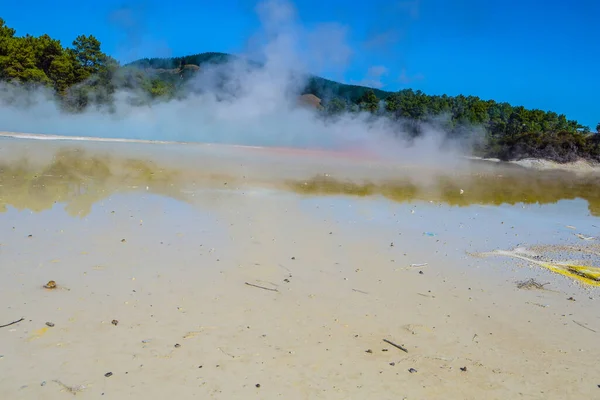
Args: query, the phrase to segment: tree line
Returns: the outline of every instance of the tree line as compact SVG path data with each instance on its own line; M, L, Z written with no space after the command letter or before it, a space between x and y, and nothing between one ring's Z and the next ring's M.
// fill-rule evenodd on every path
M325 119L347 112L367 112L377 116L385 116L397 121L399 129L413 136L422 134L424 123L441 125L450 135L459 137L474 127L483 127L486 139L476 149L477 154L506 160L527 157L543 158L562 162L573 161L580 158L600 161L600 123L595 128L595 132L562 114L487 100L474 96L429 95L409 89L391 92L354 85L348 85L314 76L309 78L302 94L313 94L323 101L319 111ZM0 18L0 80L29 88L46 87L52 90L61 106L68 112L78 112L92 106L112 108L114 104L114 94L118 88L141 92L137 104L185 96L185 82L193 77L200 66L206 63L223 63L235 57L224 53L203 53L181 57L141 59L123 67L114 59L102 52L100 40L91 35L79 35L68 48L46 34L36 37L30 35L20 36Z
M527 109L522 106L513 106L505 102L499 103L492 100L483 100L475 96L467 96L427 95L417 90L406 89L388 95L383 99L378 98L374 92L368 90L355 101L358 108L374 113L384 114L403 122L405 130L414 135L420 135L424 124L414 122L439 123L452 135L461 135L474 126L483 127L485 131L485 142L477 148L479 155L499 158L505 160L529 157L549 159L560 162L574 161L581 158L600 161L600 122L596 127L596 132L574 120L568 120L564 114L536 109ZM349 105L340 103L340 99L332 99L326 106L333 114ZM440 116L445 117L440 122Z
M36 37L30 35L16 36L15 29L8 27L0 17L0 80L16 83L30 87L46 86L53 89L58 97L65 100L64 104L75 109L85 108L94 96L98 102L107 101L115 89L111 82L113 73L118 69L118 62L102 52L100 41L93 36L80 35L72 43L72 47L68 48L63 47L59 40L54 39L46 34Z

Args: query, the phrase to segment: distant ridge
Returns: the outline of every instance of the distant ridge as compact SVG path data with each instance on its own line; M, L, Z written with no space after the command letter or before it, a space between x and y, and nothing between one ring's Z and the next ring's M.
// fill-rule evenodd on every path
M124 65L124 67L134 67L146 70L153 70L156 72L177 71L181 70L187 66L195 66L200 67L205 64L222 64L239 57L231 54L218 52L207 52L179 57L161 58L145 58L134 61ZM379 99L383 99L394 92L364 86L345 84L317 76L312 75L309 79L305 88L302 94L312 94L320 99L325 98L336 97L345 99L351 102L355 102L368 91L373 91ZM261 64L257 62L253 62L257 67Z

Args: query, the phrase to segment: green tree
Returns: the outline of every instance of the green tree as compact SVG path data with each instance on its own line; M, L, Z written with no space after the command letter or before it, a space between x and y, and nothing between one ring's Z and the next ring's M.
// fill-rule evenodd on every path
M51 82L45 74L37 65L36 53L34 45L34 41L32 37L28 36L24 38L18 38L12 37L3 42L0 57L0 77L4 80L15 80L22 83L34 83L47 84Z
M70 86L66 95L68 108L77 110L81 110L92 104L99 106L107 105L112 108L113 99L113 95L116 89L114 82L114 77L119 66L117 61L102 52L100 41L93 36L80 35L73 42L73 49L68 50L71 56L75 61L73 72L76 84Z
M168 83L158 78L155 78L150 80L150 81L146 83L146 90L152 98L167 97L171 96L173 92L172 86Z
M327 102L325 106L325 110L327 114L332 115L339 114L347 110L347 106L346 102L341 99L336 97L328 101Z
M373 90L368 90L360 96L357 102L361 110L366 111L370 111L368 112L374 113L378 110L379 106L379 100L375 94Z
M396 113L398 110L400 106L398 95L394 93L385 98L385 110L390 113Z
M48 69L47 75L52 80L54 88L60 96L64 96L66 93L68 88L77 82L75 73L76 69L75 61L72 53L63 50L63 53L55 57L52 61Z
M93 74L97 73L106 68L107 57L101 50L101 45L100 41L90 34L89 36L79 35L73 42L73 49L71 50L78 64L76 71L77 77L80 82L85 80Z

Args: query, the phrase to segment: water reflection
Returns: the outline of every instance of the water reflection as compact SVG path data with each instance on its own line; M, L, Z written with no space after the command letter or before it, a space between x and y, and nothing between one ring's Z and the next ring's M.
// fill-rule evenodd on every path
M50 209L57 203L64 203L66 211L73 216L85 216L90 213L93 204L114 194L140 191L169 197L194 204L204 201L192 195L199 188L219 188L221 193L245 187L279 189L306 195L337 195L364 196L381 195L394 202L431 201L455 206L517 204L544 204L555 203L560 200L581 198L587 201L592 215L600 216L600 178L590 176L577 178L573 175L531 171L525 171L521 169L489 170L484 173L442 174L417 175L414 171L395 179L363 181L344 180L324 175L314 175L307 179L263 178L258 174L253 178L244 167L238 170L227 168L227 172L217 164L211 168L189 166L177 168L139 157L132 157L93 153L79 148L61 148L46 163L24 156L16 160L0 162L0 212L4 212L11 206L20 210L27 209L37 212Z
M286 181L286 187L295 192L308 195L342 195L365 196L380 195L395 202L430 201L456 206L467 206L475 204L498 206L504 204L514 205L519 203L530 204L551 204L562 200L583 199L587 201L590 213L595 216L600 216L600 179L596 177L576 177L570 174L524 171L519 169L506 174L484 174L429 176L420 182L413 177L408 177L376 183L370 182L357 183L350 181L345 181L322 175L303 181Z
M170 183L177 177L177 172L162 169L150 161L131 159L118 159L106 156L91 155L79 149L63 149L56 153L49 164L40 166L28 158L23 158L11 163L0 163L0 212L6 212L9 205L19 210L28 209L35 212L51 209L55 203L66 203L65 210L72 216L85 216L90 213L93 204L116 193L137 191L148 186L152 193L178 198L180 198L180 191Z

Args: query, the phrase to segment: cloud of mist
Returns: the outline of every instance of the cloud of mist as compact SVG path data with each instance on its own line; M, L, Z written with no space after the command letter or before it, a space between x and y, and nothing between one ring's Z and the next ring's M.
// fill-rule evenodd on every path
M366 113L349 112L332 118L325 118L314 109L298 106L298 98L310 74L329 68L343 69L351 61L352 50L346 41L348 28L336 23L325 23L309 31L301 24L293 4L285 0L265 0L255 8L263 27L252 39L246 53L224 65L203 65L200 71L187 84L187 95L183 98L153 103L143 106L133 105L132 100L140 96L140 91L120 91L115 94L115 112L91 108L80 114L65 114L53 100L50 91L43 89L31 90L9 84L0 84L0 131L6 131L111 138L121 138L243 144L248 145L293 146L336 149L358 149L409 162L438 163L455 156L467 144L447 141L444 131L435 126L422 126L423 135L417 139L407 137L396 121ZM386 67L373 67L369 73L377 77L387 73ZM248 59L261 61L263 67L257 68L248 63Z

